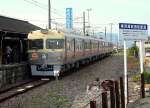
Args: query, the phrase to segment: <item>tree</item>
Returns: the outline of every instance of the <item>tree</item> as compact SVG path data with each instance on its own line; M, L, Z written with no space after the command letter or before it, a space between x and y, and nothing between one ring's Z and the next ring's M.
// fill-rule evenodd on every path
M129 56L133 56L138 57L139 48L137 47L135 43L134 43L132 47L130 49L129 47L128 54Z

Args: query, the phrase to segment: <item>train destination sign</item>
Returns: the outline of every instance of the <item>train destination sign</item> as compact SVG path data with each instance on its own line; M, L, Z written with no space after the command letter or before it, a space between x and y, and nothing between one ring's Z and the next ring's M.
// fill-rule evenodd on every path
M124 39L127 40L146 40L148 35L148 25L146 24L139 24L125 23L119 23L119 34L121 37L122 35Z

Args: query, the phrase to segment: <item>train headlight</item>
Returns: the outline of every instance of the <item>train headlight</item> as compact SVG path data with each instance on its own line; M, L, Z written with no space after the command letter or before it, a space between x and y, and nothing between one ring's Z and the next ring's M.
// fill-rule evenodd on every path
M54 76L59 76L59 70L54 70Z
M38 59L38 54L35 52L34 51L31 55L31 60L35 60Z
M42 54L42 59L46 60L44 59L46 59L46 54Z

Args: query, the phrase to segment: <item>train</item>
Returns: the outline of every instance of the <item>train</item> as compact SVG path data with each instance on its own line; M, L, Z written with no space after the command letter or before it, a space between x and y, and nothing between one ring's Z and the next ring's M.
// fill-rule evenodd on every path
M57 30L35 30L37 31L33 31L28 34L28 58L31 69L32 76L55 76L53 77L59 76L64 72L67 70L74 68L79 68L80 65L88 64L88 63L99 59L109 55L112 53L113 49L113 44L110 42L105 41L101 39L90 37L92 36L85 36L71 32L64 32Z

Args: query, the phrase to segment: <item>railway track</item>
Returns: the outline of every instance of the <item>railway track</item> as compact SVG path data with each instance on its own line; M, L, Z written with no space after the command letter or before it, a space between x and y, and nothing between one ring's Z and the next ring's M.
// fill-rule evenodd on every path
M24 93L38 87L47 83L51 81L49 80L44 80L38 79L36 80L28 81L17 85L6 89L5 90L1 90L0 93L0 103L5 101L9 99Z

